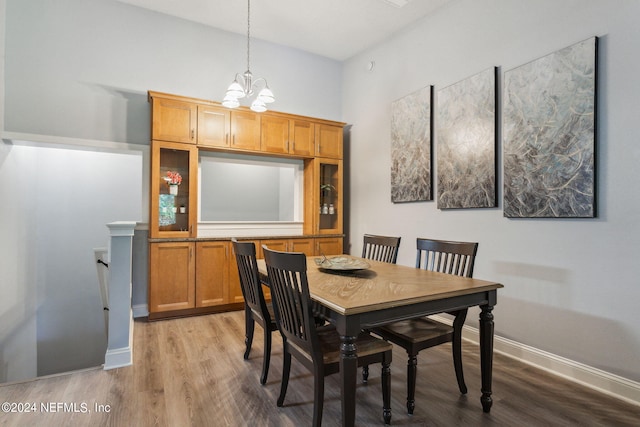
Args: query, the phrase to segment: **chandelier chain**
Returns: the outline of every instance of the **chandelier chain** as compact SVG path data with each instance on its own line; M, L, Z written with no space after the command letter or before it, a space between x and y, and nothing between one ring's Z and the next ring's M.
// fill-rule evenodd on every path
M250 69L250 0L248 0L247 15L247 71L251 70Z
M228 88L224 99L222 105L228 108L237 108L240 104L238 99L250 97L259 90L258 94L251 104L251 110L258 112L263 112L267 110L266 104L274 102L275 98L265 79L261 77L255 80L250 70L251 21L250 23L251 9L251 0L247 0L247 69L243 74L237 73L233 81Z

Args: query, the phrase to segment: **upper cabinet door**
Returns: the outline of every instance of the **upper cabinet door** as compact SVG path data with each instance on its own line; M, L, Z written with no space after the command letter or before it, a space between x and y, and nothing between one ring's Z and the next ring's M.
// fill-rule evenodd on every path
M200 105L198 107L198 122L197 143L199 146L220 147L230 147L230 112L227 108L222 108Z
M261 118L261 143L260 147L262 151L273 153L289 153L289 119L276 116L263 115Z
M195 104L171 99L153 98L152 131L152 139L156 140L196 144L197 108Z
M323 124L316 124L315 129L316 152L316 156L321 157L341 159L343 151L343 128L339 126L335 126Z
M231 131L232 137L231 144L231 148L238 149L242 149L256 151L260 151L261 116L257 113L245 111L231 111Z
M290 119L290 125L289 136L290 142L289 153L303 156L314 157L314 124L308 121L294 119Z

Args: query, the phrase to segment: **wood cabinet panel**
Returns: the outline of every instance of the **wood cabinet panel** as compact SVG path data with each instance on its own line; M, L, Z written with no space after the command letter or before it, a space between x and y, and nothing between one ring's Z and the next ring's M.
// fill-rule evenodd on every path
M198 146L217 147L230 147L230 121L231 113L228 109L223 108L200 105L198 106L197 139Z
M291 239L288 244L289 249L287 250L290 252L301 252L308 256L313 256L315 253L315 247L313 239Z
M241 111L233 111L231 115L231 131L232 137L231 144L231 148L237 149L259 151L260 147L261 116L253 112Z
M195 104L189 102L170 99L158 98L153 98L152 111L152 139L166 141L195 144L196 142L195 136L197 119L197 109Z
M289 137L290 143L289 152L293 154L312 157L314 154L314 138L315 140L314 125L312 122L296 119L292 119L288 122L290 123Z
M222 241L206 241L196 243L196 278L195 295L196 307L205 307L225 304L229 302L229 243Z
M339 126L335 126L323 124L316 124L315 129L315 134L316 156L321 157L341 159L343 155L343 128Z
M153 313L193 308L195 304L195 282L194 278L195 264L193 249L193 243L187 242L165 242L150 244L149 263L149 312Z
M289 120L284 117L263 115L261 118L261 140L260 147L261 151L273 153L280 153L285 154L289 152Z
M344 253L343 244L343 239L340 237L333 237L329 238L316 238L316 255L339 255Z

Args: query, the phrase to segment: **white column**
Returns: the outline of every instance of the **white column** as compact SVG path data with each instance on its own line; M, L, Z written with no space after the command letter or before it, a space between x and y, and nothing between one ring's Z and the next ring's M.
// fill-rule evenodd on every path
M109 252L109 278L108 282L109 316L108 342L104 366L105 370L131 365L133 360L133 320L131 304L132 284L132 243L136 222L120 221L106 224L110 231Z

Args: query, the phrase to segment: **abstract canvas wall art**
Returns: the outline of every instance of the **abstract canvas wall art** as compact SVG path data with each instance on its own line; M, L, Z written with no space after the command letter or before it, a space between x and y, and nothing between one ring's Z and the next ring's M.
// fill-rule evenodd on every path
M439 209L496 207L496 82L497 68L491 68L438 91L438 114L436 154L437 168L437 204Z
M391 106L391 201L395 203L402 202L424 201L432 199L431 157L432 125L431 105L432 101L432 87L430 86L422 89L393 102Z
M595 216L595 153L596 103L597 38L594 37L558 51L504 73L503 131L504 135L504 216L515 218L519 217L586 218Z

